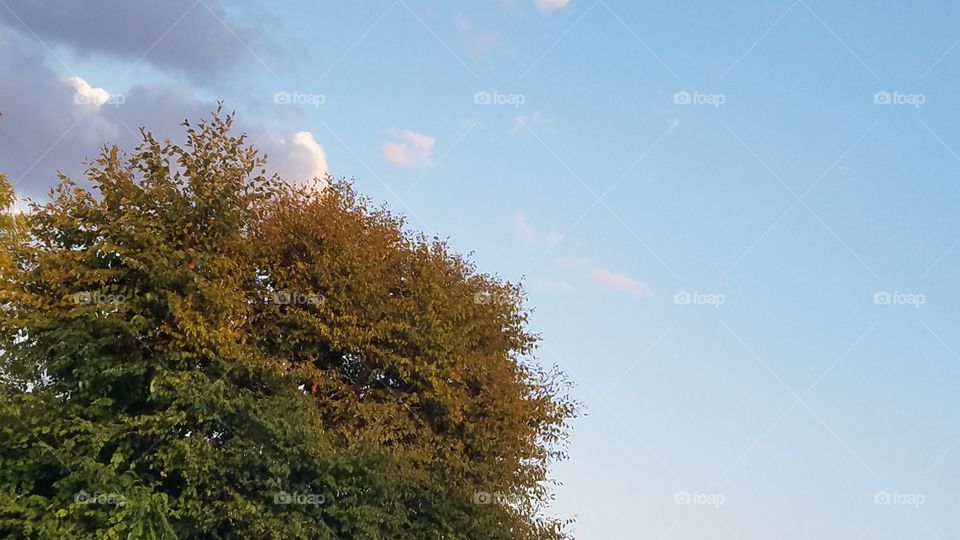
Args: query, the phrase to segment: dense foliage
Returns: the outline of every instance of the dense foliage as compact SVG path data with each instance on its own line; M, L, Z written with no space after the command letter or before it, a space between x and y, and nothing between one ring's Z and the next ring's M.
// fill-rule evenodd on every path
M479 272L442 242L406 233L402 220L358 197L347 183L329 181L296 187L264 174L265 159L231 131L232 117L216 112L210 120L187 128L185 145L158 140L144 130L142 143L130 156L108 146L88 171L89 190L63 176L48 202L23 215L0 218L0 537L22 538L562 538L564 523L542 517L549 496L547 466L561 456L562 440L574 408L557 373L540 371L529 359L537 338L529 333L520 288ZM9 208L14 198L8 182L0 178L0 207Z

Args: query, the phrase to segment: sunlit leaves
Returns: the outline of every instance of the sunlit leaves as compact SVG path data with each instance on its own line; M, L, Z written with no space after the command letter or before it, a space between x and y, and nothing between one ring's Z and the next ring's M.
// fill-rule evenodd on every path
M108 146L87 171L93 192L64 177L51 194L51 201L15 221L4 216L0 330L0 434L0 532L3 536L82 538L558 538L561 525L539 515L549 463L560 455L567 420L575 413L560 376L540 371L530 357L538 338L528 332L521 289L477 270L441 242L412 235L386 209L373 207L346 183L330 181L297 188L263 175L264 158L231 131L233 118L218 111L207 121L187 127L184 145L159 140L144 130L142 144L130 155ZM512 503L477 503L477 492L506 493ZM13 190L0 181L0 206L10 206Z

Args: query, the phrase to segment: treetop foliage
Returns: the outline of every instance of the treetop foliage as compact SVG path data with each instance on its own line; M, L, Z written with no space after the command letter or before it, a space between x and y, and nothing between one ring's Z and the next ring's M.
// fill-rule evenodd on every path
M185 123L186 143L179 145L142 130L143 141L129 156L108 145L86 173L90 189L63 176L48 201L19 216L0 214L0 481L0 536L24 538L563 538L565 522L543 517L550 496L548 465L563 456L563 441L576 410L560 372L543 370L531 359L538 337L530 332L521 287L482 273L443 242L407 232L402 219L360 197L348 183L326 179L294 186L266 174L266 158L232 132L233 116L219 110L197 125ZM0 207L10 208L15 197L9 182L0 177Z

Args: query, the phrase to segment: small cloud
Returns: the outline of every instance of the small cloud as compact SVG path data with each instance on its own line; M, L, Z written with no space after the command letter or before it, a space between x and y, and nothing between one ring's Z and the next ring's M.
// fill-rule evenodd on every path
M78 76L70 76L65 79L65 82L74 89L74 101L78 104L92 105L98 108L105 103L111 98L111 94L106 90L102 88L92 86L82 78Z
M598 267L594 267L590 272L589 276L592 281L608 288L625 291L635 298L642 299L648 297L652 291L650 287L646 284L635 280L625 275Z
M566 271L568 276L573 276L578 279L585 278L604 287L625 292L637 299L643 299L649 297L652 293L651 287L645 283L638 281L623 274L594 265L586 258L564 256L556 258L556 264L561 270Z
M569 0L533 0L537 8L538 9L543 12L549 12L558 10L569 4Z
M403 165L409 165L410 159L409 159L405 145L398 143L388 142L383 145L383 154L388 160L396 164Z
M310 131L300 131L286 137L280 137L266 143L270 156L270 163L284 179L294 183L301 183L309 181L315 178L324 179L328 171L327 154Z
M383 155L391 162L398 165L409 166L427 164L431 163L431 153L436 139L407 129L402 130L392 129L387 131L391 136L392 140L385 143L383 147Z
M555 231L541 235L534 228L526 219L524 214L518 211L515 215L514 220L514 229L517 237L522 243L530 245L536 244L557 245L562 239L562 235Z
M324 150L315 139L312 133L308 131L302 131L294 134L292 140L293 143L304 157L308 165L308 178L322 178L326 176L328 170L326 154Z

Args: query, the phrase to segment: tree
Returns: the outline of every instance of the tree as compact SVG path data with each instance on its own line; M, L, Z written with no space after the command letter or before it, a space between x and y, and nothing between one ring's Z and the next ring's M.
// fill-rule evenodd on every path
M16 215L12 212L16 199L13 187L8 181L4 174L0 172L0 236L4 247L13 245L14 239L19 233L22 227L22 219L18 219ZM0 276L8 276L12 275L14 269L10 252L6 249L0 253Z
M564 523L540 515L549 496L547 466L562 456L562 441L575 410L559 373L541 371L529 359L538 338L529 333L521 288L480 272L441 242L406 233L403 221L357 195L349 184L330 180L299 188L264 174L265 159L231 131L233 117L217 110L209 121L186 126L186 145L157 140L148 132L131 156L107 146L87 171L94 193L63 176L47 204L33 206L22 235L3 235L9 262L0 281L0 393L0 533L11 537L127 538L562 538Z

